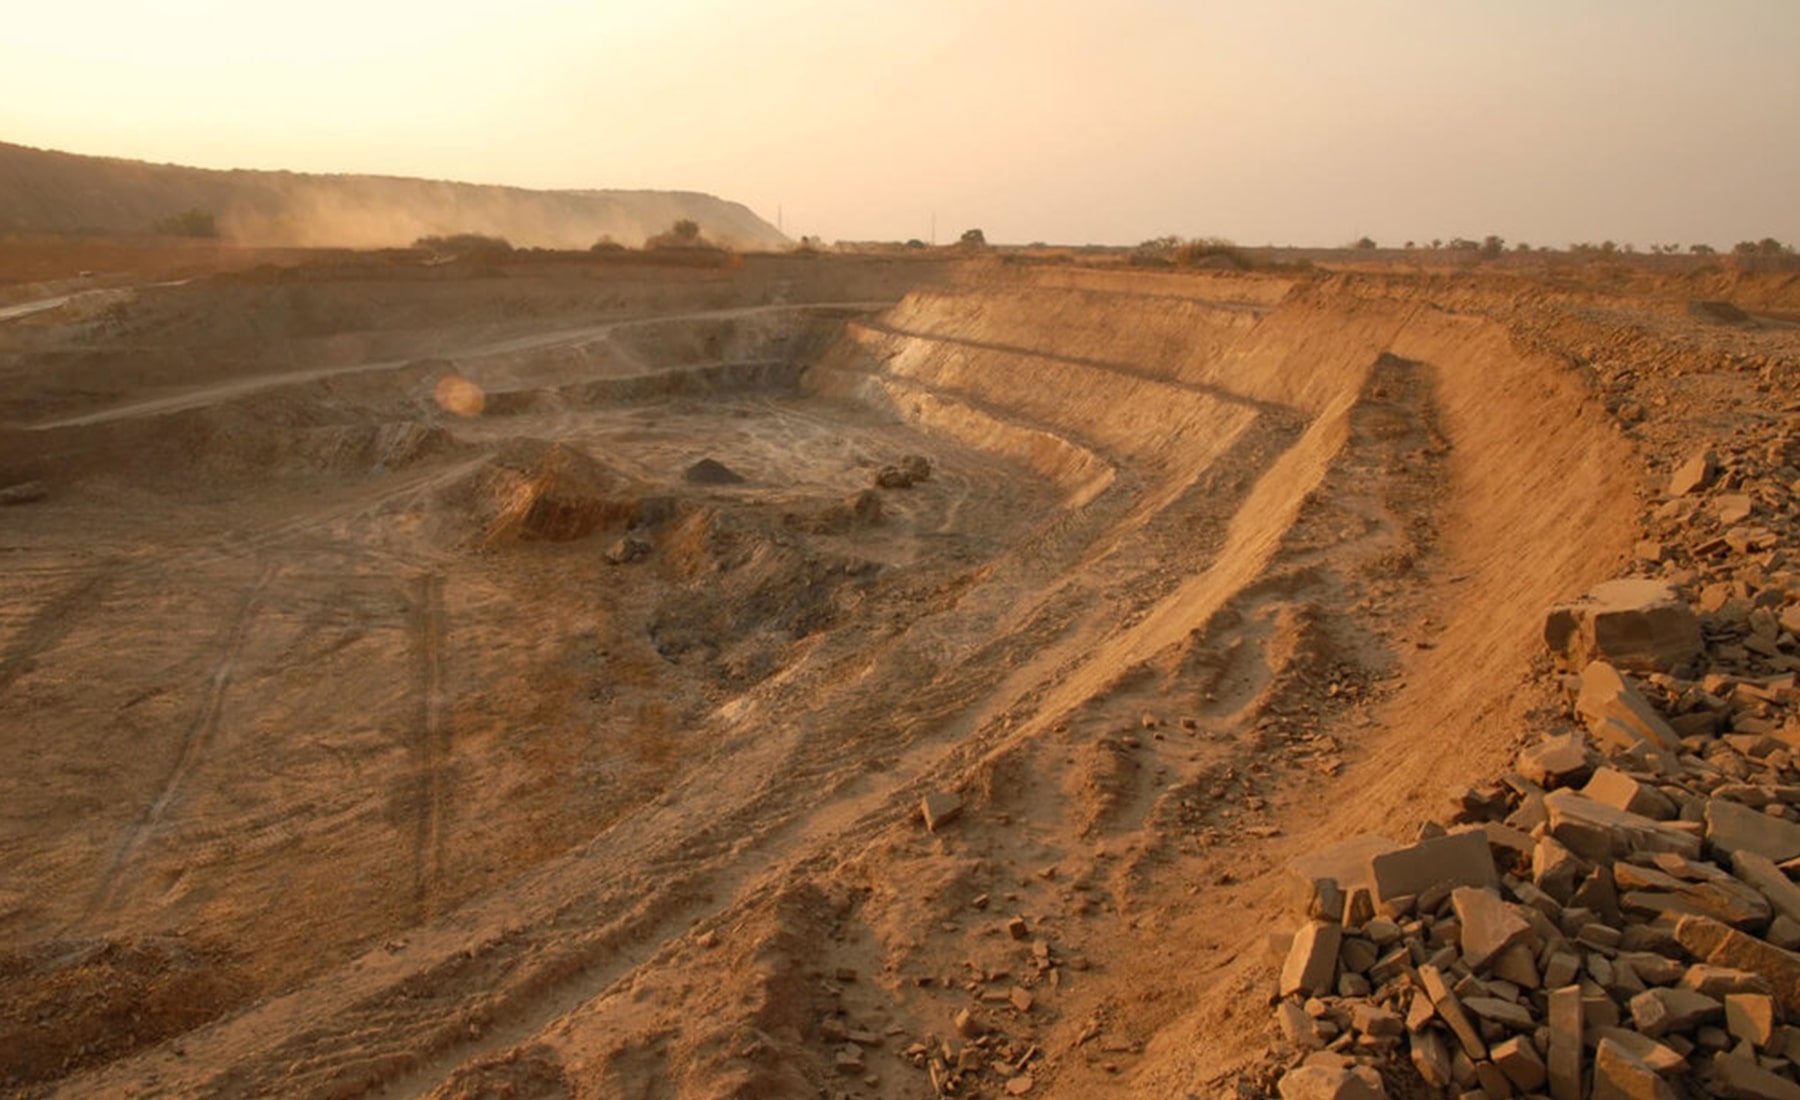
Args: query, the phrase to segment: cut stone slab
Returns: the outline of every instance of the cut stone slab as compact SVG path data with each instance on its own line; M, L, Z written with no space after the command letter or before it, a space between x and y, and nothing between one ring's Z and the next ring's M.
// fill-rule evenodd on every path
M1736 968L1708 963L1700 963L1689 967L1679 982L1679 988L1692 990L1713 998L1721 998L1732 993L1767 993L1769 988L1766 980L1756 973Z
M1379 1074L1369 1066L1348 1068L1314 1064L1305 1064L1285 1072L1278 1085L1278 1091L1283 1100L1387 1100L1388 1094Z
M1713 1059L1712 1092L1729 1100L1800 1100L1800 1086L1763 1068L1750 1058L1723 1056Z
M1513 1002L1494 997L1471 996L1461 1001L1464 1007L1482 1019L1491 1021L1516 1031L1532 1031L1537 1023L1529 1009Z
M1730 853L1732 872L1738 879L1761 893L1776 912L1800 923L1800 889L1766 856L1741 849Z
M1583 795L1610 806L1656 820L1672 820L1678 816L1678 808L1670 798L1654 788L1610 767L1602 767L1594 772L1581 791Z
M1637 671L1666 671L1694 660L1702 650L1701 624L1678 591L1667 582L1637 578L1605 581L1574 602L1554 607L1546 618L1544 633L1546 644L1569 668L1581 669L1597 659Z
M1675 922L1675 939L1691 955L1710 964L1753 972L1764 979L1782 1012L1789 1019L1800 1018L1800 955L1781 949L1711 918L1700 916L1683 916Z
M1547 1021L1549 1032L1547 1065L1552 1100L1583 1100L1583 1078L1584 1026L1581 988L1577 985L1567 985L1549 992L1547 1006Z
M923 796L921 803L921 810L925 824L930 831L936 833L943 827L960 816L963 806L961 797L951 792L933 791Z
M1488 1051L1478 1029L1470 1019L1456 996L1437 967L1428 964L1419 967L1418 972L1424 990L1430 998L1439 1018L1448 1026L1469 1059L1478 1062L1487 1057Z
M1516 768L1521 776L1540 787L1553 788L1582 783L1592 770L1587 754L1587 738L1579 731L1567 734L1549 737L1540 743L1522 751L1516 761Z
M1360 834L1326 847L1297 856L1288 862L1288 871L1302 888L1322 879L1333 879L1345 892L1372 885L1369 868L1371 858L1402 847L1396 842L1376 834Z
M1700 857L1700 837L1642 816L1610 807L1572 791L1560 790L1544 796L1550 832L1561 843L1578 856L1594 862L1604 862L1638 852L1671 852L1691 859Z
M1485 833L1477 830L1423 840L1413 845L1373 856L1369 861L1369 874L1377 901L1384 902L1396 897L1417 895L1434 886L1498 887L1499 879Z
M1679 1100L1676 1091L1646 1064L1632 1056L1624 1047L1610 1039L1601 1039L1596 1050L1592 1100Z
M1302 994L1309 996L1326 996L1332 992L1335 984L1337 964L1342 938L1342 927L1332 922L1314 920L1308 922L1297 932L1280 975L1279 992L1284 997Z
M1453 1080L1452 1071L1452 1057L1442 1037L1435 1031L1415 1031L1409 1037L1411 1060L1426 1084L1441 1089L1449 1087Z
M1715 798L1707 800L1705 815L1708 841L1721 853L1745 851L1760 855L1778 863L1800 856L1800 826L1732 801Z
M1654 988L1634 996L1628 1004L1636 1031L1652 1038L1660 1038L1664 1034L1690 1032L1703 1025L1723 1019L1723 1004L1718 1000L1690 989L1674 988Z
M1531 934L1531 925L1512 911L1493 889L1482 887L1460 887L1452 892L1452 903L1459 925L1459 942L1465 964L1478 971L1488 966L1495 957Z
M1749 1042L1758 1049L1766 1049L1772 1040L1776 1021L1775 1005L1771 995L1760 993L1730 993L1724 997L1727 1030L1735 1037Z

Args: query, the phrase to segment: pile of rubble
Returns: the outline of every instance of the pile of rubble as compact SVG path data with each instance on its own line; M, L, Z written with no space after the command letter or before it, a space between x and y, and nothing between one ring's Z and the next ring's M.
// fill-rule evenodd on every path
M1757 1100L1800 1100L1800 888L1788 876L1800 870L1800 729L1786 723L1800 663L1800 607L1788 607L1790 583L1773 548L1788 532L1766 494L1709 452L1678 471L1658 518L1692 533L1679 547L1648 539L1638 556L1663 568L1663 577L1612 582L1548 616L1544 638L1561 663L1577 728L1554 734L1520 754L1512 773L1462 793L1450 821L1427 826L1411 846L1363 836L1301 861L1303 926L1280 943L1276 1017L1289 1067L1278 1083L1285 1100L1374 1098L1396 1093L1502 1100L1518 1095L1567 1100L1720 1096ZM1698 616L1676 586L1700 594Z

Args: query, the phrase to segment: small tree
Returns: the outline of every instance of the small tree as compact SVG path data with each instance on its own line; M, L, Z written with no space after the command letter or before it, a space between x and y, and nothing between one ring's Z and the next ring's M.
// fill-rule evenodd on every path
M1704 243L1697 243L1689 246L1688 250L1692 255L1707 256L1716 255L1716 249L1709 245Z
M1480 255L1485 259L1493 259L1499 257L1503 251L1505 243L1503 238L1497 235L1488 235L1483 241L1479 250Z
M960 245L971 248L984 248L987 244L984 232L979 228L972 228L963 232L959 240Z
M1353 248L1360 250L1373 250L1377 248L1377 242L1369 236L1363 236L1354 241Z

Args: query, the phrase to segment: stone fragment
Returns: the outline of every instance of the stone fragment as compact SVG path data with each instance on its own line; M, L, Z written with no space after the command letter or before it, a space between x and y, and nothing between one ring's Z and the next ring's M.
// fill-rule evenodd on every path
M1608 806L1571 791L1561 790L1545 795L1551 835L1576 855L1594 862L1604 862L1640 851L1653 852L1666 851L1692 858L1699 857L1701 845L1697 836L1652 819Z
M1465 963L1473 970L1479 970L1487 966L1494 957L1530 934L1531 928L1527 922L1513 912L1494 890L1482 887L1460 887L1452 892L1452 903L1460 928L1460 945Z
M1680 497L1703 490L1711 486L1719 471L1716 456L1708 449L1697 454L1675 469L1669 482L1668 491L1671 496Z
M1708 842L1721 853L1748 851L1778 863L1800 856L1800 825L1785 821L1732 801L1714 798L1706 801L1705 818Z
M1629 1006L1635 1030L1654 1039L1672 1032L1690 1032L1705 1024L1712 1023L1722 1018L1723 1006L1720 1001L1690 989L1660 987L1648 990L1632 998Z
M1330 993L1335 983L1338 956L1342 939L1342 928L1335 923L1315 920L1307 922L1296 935L1280 974L1279 993L1284 997L1296 995L1323 996Z
M1531 1041L1524 1036L1515 1036L1491 1048L1490 1055L1493 1062L1519 1091L1529 1093L1538 1090L1547 1081L1547 1070Z
M921 800L921 812L927 829L935 833L960 816L963 806L962 799L955 792L933 791L924 795Z
M1571 668L1581 669L1597 659L1637 671L1666 671L1694 660L1702 645L1700 622L1674 587L1662 581L1633 578L1603 582L1578 600L1553 608L1546 619L1544 635L1548 648Z
M1530 1031L1535 1029L1536 1022L1528 1008L1513 1002L1494 997L1471 996L1462 999L1463 1006L1482 1020L1489 1020L1516 1031Z
M1713 919L1701 916L1683 916L1675 924L1675 938L1691 955L1708 963L1753 972L1765 980L1783 1014L1789 1018L1800 1017L1800 955L1776 947Z
M1800 1086L1762 1067L1752 1058L1726 1056L1714 1058L1712 1064L1711 1092L1731 1100L1800 1100Z
M1586 736L1577 730L1567 734L1550 737L1520 753L1516 763L1519 774L1540 788L1551 788L1579 784L1592 772L1592 766L1588 760Z
M1583 1100L1583 1064L1584 1020L1580 986L1567 985L1551 990L1547 1000L1547 1023L1549 1034L1547 1048L1547 1067L1552 1100Z
M1475 1067L1479 1093L1493 1100L1511 1100L1515 1093L1512 1083L1500 1069L1490 1061L1485 1060L1475 1063Z
M1552 836L1547 834L1539 837L1533 852L1533 883L1560 904L1567 904L1577 886L1589 871L1588 865Z
M1768 983L1760 975L1733 967L1715 965L1708 963L1700 963L1689 967L1679 982L1679 988L1691 990L1713 998L1720 998L1733 993L1767 993L1769 989Z
M1671 1047L1649 1037L1622 1027L1604 1027L1595 1029L1589 1038L1596 1043L1601 1039L1609 1039L1622 1047L1633 1057L1646 1064L1657 1074L1668 1076L1684 1072L1690 1067L1686 1057Z
M1477 1062L1487 1057L1487 1049L1478 1029L1469 1018L1437 967L1426 965L1420 967L1418 973L1424 989L1431 1000L1436 1013L1450 1029L1469 1058Z
M1380 1076L1373 1068L1366 1066L1347 1067L1308 1063L1288 1070L1278 1082L1278 1091L1283 1100L1387 1100L1388 1095Z
M1439 886L1498 886L1498 876L1485 834L1477 830L1423 840L1413 845L1374 856L1368 862L1376 898L1383 901L1405 895L1418 895Z
M1645 1064L1634 1057L1619 1044L1609 1039L1602 1039L1596 1049L1592 1100L1677 1100L1678 1095L1671 1086Z
M1774 999L1766 993L1728 993L1724 999L1727 1031L1734 1037L1749 1042L1758 1049L1766 1049L1771 1045L1776 1019Z
M1656 820L1665 821L1675 819L1679 811L1672 800L1654 788L1610 767L1604 767L1596 770L1581 791L1583 795L1603 804Z
M1412 1063L1427 1084L1438 1089L1448 1088L1452 1082L1452 1060L1448 1049L1441 1036L1435 1031L1413 1031L1409 1038Z
M1640 748L1650 753L1666 755L1677 747L1678 739L1664 718L1614 666L1604 661L1596 660L1585 667L1581 675L1581 686L1575 702L1576 713L1587 723L1590 733L1602 743L1624 749ZM1668 762L1658 757L1658 764L1668 771Z
M1536 964L1536 954L1526 942L1518 942L1496 955L1490 965L1494 977L1512 984L1524 990L1535 990L1543 983Z
M959 1010L954 1020L954 1026L957 1033L965 1039L976 1039L986 1034L987 1028L974 1014L969 1008Z

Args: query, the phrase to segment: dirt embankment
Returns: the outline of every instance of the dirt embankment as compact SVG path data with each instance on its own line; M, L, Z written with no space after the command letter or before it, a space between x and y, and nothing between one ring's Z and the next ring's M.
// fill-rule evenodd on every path
M298 302L266 288L202 288L128 306L114 332L168 337L154 387L14 403L22 419L86 419L48 433L77 475L20 532L32 568L9 588L5 685L38 721L26 802L87 784L89 803L12 820L0 844L47 887L13 900L1 928L14 946L189 934L217 953L221 1019L172 1041L147 1028L136 1051L71 1052L65 1095L150 1088L175 1094L396 1095L927 1095L954 1076L963 1094L1098 1095L1199 1093L1260 1054L1267 1032L1260 947L1290 857L1354 829L1405 835L1456 785L1505 761L1549 689L1530 674L1542 609L1619 570L1637 531L1642 442L1687 416L1685 399L1631 420L1585 350L1629 312L1664 325L1641 338L1692 366L1686 312L1518 281L1192 276L973 266L876 310L862 293L826 295L826 265L600 299L579 283L483 288L308 285L307 347L402 363L256 391L196 352L222 334L260 355L259 325L301 323ZM310 439L373 423L430 427L402 461L363 461L400 435L354 436L305 477L155 478L155 522L146 483L102 469L149 425L266 417L279 406ZM473 418L432 411L431 379L454 369L489 399ZM45 333L13 362L23 383L51 354L107 355ZM929 456L929 476L907 488L873 488L875 471L909 453ZM203 380L174 412L143 399L182 391L181 348ZM201 593L177 630L162 621L177 580ZM151 668L127 660L152 635L182 638ZM126 727L146 747L136 771L109 762ZM927 830L916 810L927 793L957 813ZM909 274L855 269L870 290ZM18 979L51 981L40 949ZM442 332L458 303L481 312Z

